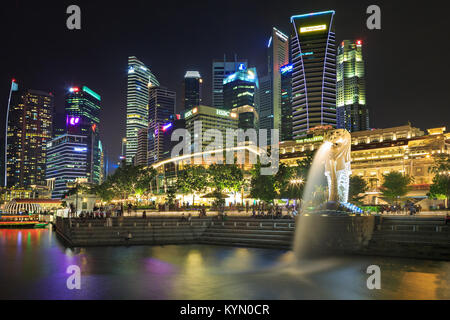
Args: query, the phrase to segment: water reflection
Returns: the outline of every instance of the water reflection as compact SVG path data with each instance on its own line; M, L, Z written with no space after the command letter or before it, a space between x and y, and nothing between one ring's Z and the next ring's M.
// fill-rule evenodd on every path
M51 230L15 230L1 229L0 234L0 298L49 299L450 299L450 262L372 257L332 258L297 262L292 251L286 251L197 245L175 246L155 246L76 248L65 248ZM367 267L373 264L380 265L382 274L382 289L370 291L366 288ZM82 270L82 290L72 290L66 288L67 266L77 264Z

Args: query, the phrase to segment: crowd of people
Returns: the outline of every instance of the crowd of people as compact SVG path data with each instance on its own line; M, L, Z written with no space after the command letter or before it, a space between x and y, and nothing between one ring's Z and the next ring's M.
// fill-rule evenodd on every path
M408 201L405 205L384 205L380 207L380 213L383 214L405 214L414 215L419 213L422 211L422 207L420 205L416 205L411 202Z

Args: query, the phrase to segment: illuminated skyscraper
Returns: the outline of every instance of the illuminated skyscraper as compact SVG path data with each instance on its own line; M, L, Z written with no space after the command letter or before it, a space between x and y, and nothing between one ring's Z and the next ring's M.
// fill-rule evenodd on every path
M243 68L223 79L223 99L224 109L238 114L239 122L239 128L245 129L252 128L256 128L258 124L258 114L257 95L259 84L256 69L252 68L248 69Z
M88 87L84 86L76 87L70 87L66 96L66 103L65 107L66 113L66 133L74 135L81 135L86 137L87 148L87 170L86 177L90 183L98 184L102 182L103 172L102 162L103 150L99 134L100 119L99 118L101 106L101 96Z
M126 162L130 164L137 150L137 136L140 129L148 127L148 107L149 95L148 91L151 86L159 86L159 82L147 66L132 55L128 60L127 96L127 110L126 133Z
M171 143L170 134L171 130L168 130L173 126L176 102L176 93L165 88L159 86L150 88L149 93L148 132L148 163L151 164L170 157L170 149Z
M68 184L74 183L78 179L84 179L88 181L89 170L88 165L91 152L90 153L89 147L91 144L88 137L84 135L64 134L52 139L48 144L48 145L46 178L53 187L52 194L52 199L61 199L70 188Z
M272 97L272 104L270 112L273 116L272 119L271 127L266 129L276 129L281 130L281 77L280 68L289 63L289 37L277 29L272 27L272 34L269 40L268 47L268 74L271 79Z
M223 60L217 59L213 61L212 66L212 106L216 108L224 108L223 87L223 80L231 74L236 72L241 69L247 69L247 60L242 60L242 59L238 61L235 55L235 61L227 61L225 54Z
M24 92L17 91L13 93L9 109L7 133L7 187L28 188L32 185L46 185L45 177L47 144L52 136L52 121L54 97L51 93L35 90L28 90Z
M199 72L197 71L187 71L184 77L183 88L183 111L187 111L191 110L195 106L199 106L202 102L202 83L203 81Z
M280 141L285 141L292 140L292 91L292 72L293 68L291 63L286 65L280 68L281 81L281 122L280 137Z
M334 10L293 16L291 20L293 27L291 42L291 55L293 67L292 80L292 92L293 138L298 138L307 134L308 130L316 126L329 125L336 127L336 55L334 25Z
M362 40L352 41L344 40L338 48L337 63L337 124L338 128L343 128L351 132L369 130L369 112L366 103L365 78L365 71L362 50Z

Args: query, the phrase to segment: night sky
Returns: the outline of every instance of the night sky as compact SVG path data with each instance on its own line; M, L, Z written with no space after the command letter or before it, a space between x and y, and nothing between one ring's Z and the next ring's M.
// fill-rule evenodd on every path
M336 43L346 39L362 39L366 71L367 102L371 112L371 127L380 128L405 124L409 121L422 129L444 125L450 127L449 83L450 65L448 57L448 14L440 2L428 1L416 5L411 1L299 1L253 1L248 0L234 1L92 1L25 1L11 0L2 2L0 11L1 67L0 87L1 127L2 134L11 78L16 78L21 89L28 88L50 91L55 95L57 109L63 111L65 90L72 85L85 85L102 95L101 134L110 162L115 162L120 153L121 139L125 134L127 57L133 54L149 66L162 85L177 91L178 108L181 101L181 84L186 70L199 70L204 80L204 104L211 105L211 63L214 58L223 58L224 53L231 58L235 55L249 60L249 66L256 66L260 75L266 71L266 48L272 25L290 35L291 29L289 18L293 15L326 10L336 10ZM371 4L380 5L382 13L382 30L367 30L366 25L366 7ZM66 25L66 8L72 4L80 5L82 18L81 30L67 30Z

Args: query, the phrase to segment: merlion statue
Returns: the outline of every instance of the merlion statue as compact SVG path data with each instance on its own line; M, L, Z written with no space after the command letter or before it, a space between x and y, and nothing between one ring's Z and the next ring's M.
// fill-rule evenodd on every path
M329 202L348 202L349 180L351 172L350 161L351 163L351 136L349 132L344 129L337 129L325 133L323 141L331 143L330 149L329 158L325 160L325 174L327 178L329 190Z

